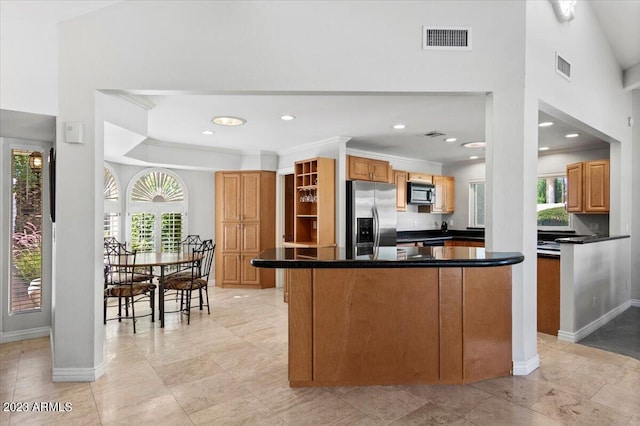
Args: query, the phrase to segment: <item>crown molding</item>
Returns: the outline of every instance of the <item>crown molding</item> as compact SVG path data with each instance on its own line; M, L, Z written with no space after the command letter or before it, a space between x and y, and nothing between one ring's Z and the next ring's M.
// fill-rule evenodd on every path
M308 150L313 148L340 143L346 143L352 139L352 137L346 136L337 136L317 141L281 150L276 153L279 155L286 155L291 154L296 152Z
M135 105L148 111L154 108L157 105L151 101L146 97L138 95L127 93L115 93L115 96L117 96L124 100L129 102Z

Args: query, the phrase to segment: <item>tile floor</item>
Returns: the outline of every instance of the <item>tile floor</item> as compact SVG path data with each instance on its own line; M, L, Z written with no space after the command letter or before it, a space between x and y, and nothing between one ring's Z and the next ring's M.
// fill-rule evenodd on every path
M111 322L106 326L104 355L107 373L94 383L51 383L51 358L49 338L42 338L0 345L0 400L5 401L26 402L32 410L34 402L71 403L71 412L1 412L0 423L4 425L69 424L86 425L141 425L244 424L249 425L288 424L385 425L389 424L520 425L574 424L583 425L640 425L640 360L584 346L559 342L550 336L540 334L537 342L542 366L527 377L508 377L462 386L397 386L322 388L289 388L287 380L287 313L280 289L254 291L211 288L212 312L209 316L194 309L190 326L177 314L168 314L165 330L145 317L139 320L138 334L133 335L130 322Z

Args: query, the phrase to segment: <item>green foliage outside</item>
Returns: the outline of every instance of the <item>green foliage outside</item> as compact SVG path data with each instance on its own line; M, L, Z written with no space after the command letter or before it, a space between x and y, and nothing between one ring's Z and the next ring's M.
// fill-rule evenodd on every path
M139 252L149 252L153 251L153 231L155 219L155 215L151 213L132 213L131 227L131 246L132 250L136 250Z
M538 179L537 184L537 204L543 204L547 203L546 179Z
M155 250L154 243L155 214L149 213L137 213L132 214L131 225L131 243L132 249L142 252L151 252ZM161 216L161 237L162 243L161 252L174 252L178 251L179 243L182 238L182 213L163 213Z
M16 272L18 277L24 282L29 282L41 276L41 253L39 249L37 250L25 250L17 254L12 261L17 270Z
M555 207L543 210L542 210L537 213L537 222L538 226L568 226L569 222L569 216L564 207Z

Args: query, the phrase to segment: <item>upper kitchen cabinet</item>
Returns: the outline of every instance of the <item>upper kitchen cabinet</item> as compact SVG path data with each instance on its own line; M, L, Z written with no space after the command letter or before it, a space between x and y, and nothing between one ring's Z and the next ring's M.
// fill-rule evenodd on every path
M295 163L296 198L294 206L295 214L294 233L295 237L293 246L328 246L335 245L335 160L330 158L314 158Z
M450 176L437 176L433 176L433 183L435 187L435 200L431 208L431 213L453 213L455 209L455 195L454 190L455 184L454 177Z
M348 155L348 163L347 178L349 180L360 180L378 182L393 182L390 174L391 168L388 161L378 160Z
M275 244L275 173L263 171L216 172L216 191L215 195L216 209L215 221L216 233L216 265L215 269L216 285L226 287L261 288L275 286L275 273L264 268L253 268L249 261L265 249Z
M576 163L567 165L567 211L573 213L609 213L609 192L610 188L609 160L597 160L586 162Z
M394 181L396 187L396 211L407 211L407 182L409 173L405 171L395 170L393 171Z
M407 181L417 182L433 184L433 175L424 173L416 172L408 172L408 176Z

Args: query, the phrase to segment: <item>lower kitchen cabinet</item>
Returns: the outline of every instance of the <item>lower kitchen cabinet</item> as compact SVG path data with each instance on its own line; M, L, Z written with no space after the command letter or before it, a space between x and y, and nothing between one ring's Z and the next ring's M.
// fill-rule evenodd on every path
M484 247L484 241L470 240L449 240L445 241L445 246L453 246L474 247Z
M560 258L544 257L539 256L537 260L537 331L543 333L557 336L560 325Z

